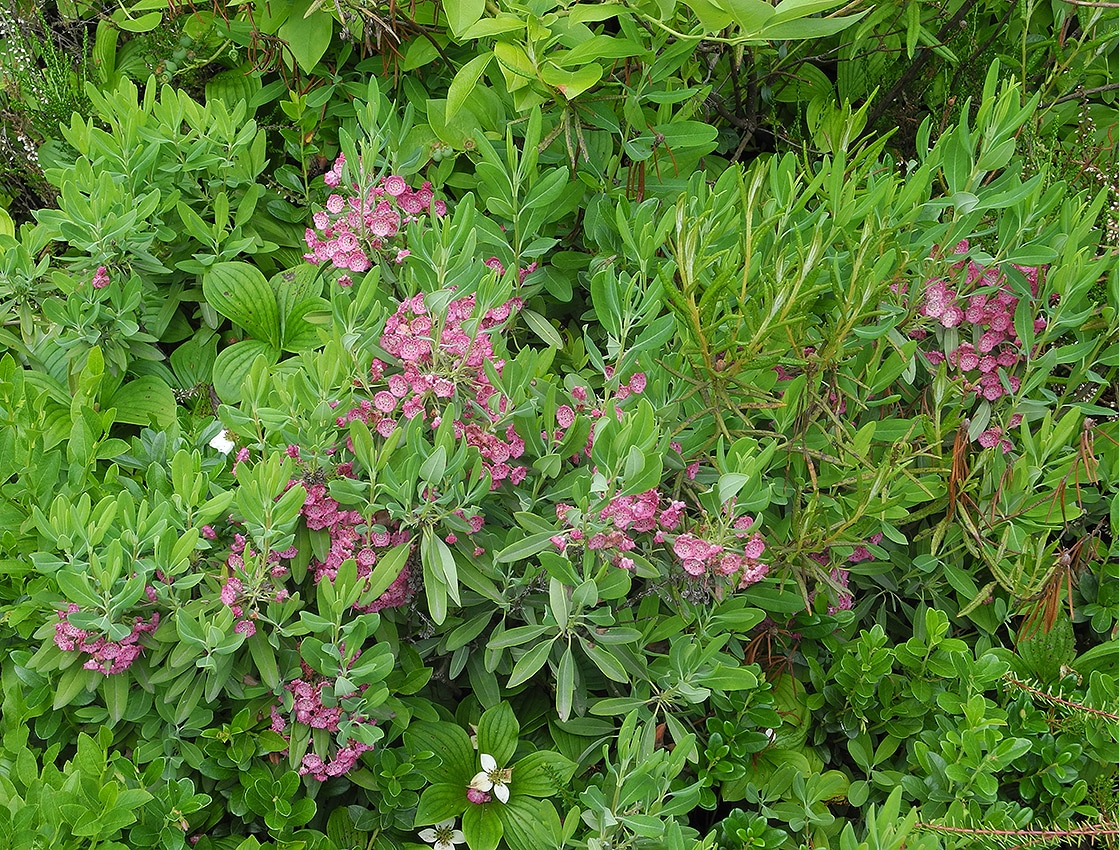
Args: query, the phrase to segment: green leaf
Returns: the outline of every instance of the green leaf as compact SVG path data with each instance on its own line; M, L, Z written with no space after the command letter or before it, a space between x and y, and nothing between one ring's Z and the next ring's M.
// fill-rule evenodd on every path
M213 372L213 382L215 391L221 400L228 404L235 404L241 400L243 384L257 358L263 356L269 365L274 365L279 361L280 351L262 340L248 339L237 343L223 350L215 360Z
M404 567L412 548L412 542L406 542L398 545L385 554L381 555L374 567L368 580L368 588L363 595L371 601L380 597L397 578Z
M774 7L764 0L722 0L722 4L730 14L734 22L741 28L743 36L755 36L759 35L764 26L772 19L775 13Z
M442 763L438 766L426 769L423 774L430 782L449 782L461 789L465 800L465 788L478 771L476 754L467 734L462 728L453 723L420 721L411 724L405 734L405 739L411 752L433 751Z
M463 814L462 829L463 833L470 850L495 850L500 842L504 831L503 825L495 808L501 808L503 804L496 802L490 804L478 805L469 805Z
M466 796L466 785L438 782L425 789L420 798L414 822L416 827L432 824L460 815L470 803Z
M296 0L286 20L279 29L277 35L287 42L300 69L307 73L311 72L325 53L331 42L333 31L333 15L319 8L311 12L311 8L321 6L316 0Z
M543 667L547 660L552 646L552 641L544 641L530 648L515 664L507 684L511 688L516 687L529 679Z
M704 122L692 120L682 120L654 126L654 131L661 134L664 138L664 142L670 149L677 150L685 148L704 148L713 149L718 137L718 129L712 125Z
M783 0L774 8L774 13L770 19L770 24L774 25L787 21L807 17L833 8L844 4L847 0Z
M791 614L806 610L804 599L796 592L782 588L772 581L764 581L750 586L739 594L744 597L752 604L768 612L774 613Z
M445 621L448 611L448 587L441 577L435 573L435 567L431 558L422 561L422 568L425 594L428 604L429 615L436 624L440 625Z
M251 636L247 640L248 647L254 663L261 677L263 683L274 690L279 686L281 680L274 650L263 631L258 630Z
M822 38L836 34L851 26L867 14L868 10L859 13L839 18L811 18L794 20L766 27L762 33L763 37L768 40L796 40Z
M556 535L554 531L547 531L529 535L505 547L495 556L495 560L500 563L510 563L524 560L552 545L551 538Z
M580 644L590 659L602 673L612 680L624 684L629 684L629 677L625 669L615 656L607 650L579 636Z
M546 62L541 69L541 77L546 84L557 89L569 102L598 83L602 76L603 70L602 66L596 63L587 64L577 70L570 71L562 68L551 62Z
M519 760L514 766L513 770L511 788L515 793L544 798L553 796L570 781L577 767L576 763L557 753L549 751L539 751L530 754Z
M131 18L123 14L114 14L113 19L117 26L122 30L134 33L146 33L154 30L161 24L163 16L161 12L153 11L135 18Z
M446 120L449 124L474 90L479 80L491 61L492 53L485 53L475 57L460 68L448 88L446 102Z
M442 6L452 33L457 37L462 37L468 28L480 20L485 10L485 0L444 0Z
M321 345L319 326L307 320L306 316L316 311L329 309L329 303L321 297L322 285L319 268L307 263L274 276L270 282L275 291L280 320L282 348L287 351L301 351L315 349Z
M719 665L714 670L699 677L700 682L703 686L722 691L745 690L757 688L759 684L758 677L754 671L743 667L730 667Z
M558 669L556 689L557 693L556 699L557 715L561 721L566 721L570 716L574 699L575 683L575 663L572 648L569 644L563 652Z
M254 266L240 262L226 262L216 264L203 276L203 292L208 302L223 315L242 327L255 339L266 342L274 349L278 349L281 341L280 315L276 296L262 273Z
M55 580L66 600L87 608L95 609L101 605L101 600L94 592L91 586L90 579L82 573L74 573L62 568L55 575Z
M526 308L521 310L519 314L538 337L548 346L561 351L564 347L564 341L558 332L546 318L537 312Z
M514 775L511 798L507 804L495 808L503 826L503 838L510 850L546 850L557 847L555 836L560 835L561 825L555 809L550 802L518 794Z
M75 663L62 674L55 688L53 704L53 709L57 711L70 705L77 696L89 687L92 678L98 675L95 671L86 670L79 664Z
M177 419L177 404L172 390L163 379L152 375L139 377L121 386L104 405L116 409L115 422L146 426L153 425L163 428L170 427Z
M622 38L616 38L605 35L594 35L558 58L559 63L568 67L577 67L587 62L602 59L621 59L637 56L643 52L642 46L635 42Z
M112 726L116 724L124 717L127 710L128 695L131 683L128 676L118 674L105 677L101 685L101 690Z
M508 702L501 702L500 704L484 712L479 721L477 732L478 752L492 755L500 767L505 767L511 759L516 749L519 732L519 724Z

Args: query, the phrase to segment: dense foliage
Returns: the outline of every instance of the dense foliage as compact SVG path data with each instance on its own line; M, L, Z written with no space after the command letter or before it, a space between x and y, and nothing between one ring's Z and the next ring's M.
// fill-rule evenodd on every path
M596 2L283 0L223 5L64 0L0 8L0 113L4 118L0 246L0 846L21 849L183 848L583 848L923 850L979 842L1021 846L1119 835L1119 543L1119 268L1119 162L1115 150L1119 7L1086 2L718 0Z

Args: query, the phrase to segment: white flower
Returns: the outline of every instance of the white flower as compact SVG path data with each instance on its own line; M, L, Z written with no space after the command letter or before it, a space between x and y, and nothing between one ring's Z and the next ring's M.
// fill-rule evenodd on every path
M510 795L509 785L512 774L512 768L499 769L495 759L492 755L483 753L480 757L482 771L476 774L470 783L468 787L485 792L491 791L500 802L507 803Z
M237 446L229 436L227 431L221 430L211 440L208 445L224 455L228 454Z
M439 823L432 827L419 831L418 836L425 842L432 844L434 850L454 850L455 845L465 841L462 831L454 828L455 818L450 818Z

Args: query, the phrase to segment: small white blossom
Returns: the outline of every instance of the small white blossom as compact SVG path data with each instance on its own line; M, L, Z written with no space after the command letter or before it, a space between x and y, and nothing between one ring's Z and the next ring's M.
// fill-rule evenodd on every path
M439 823L432 827L421 830L418 834L421 840L432 845L433 850L454 850L455 845L465 841L462 831L454 828L456 819L450 818Z
M222 430L210 440L208 445L224 455L228 454L237 446L229 436L227 431Z
M510 796L509 784L512 776L512 768L499 769L495 759L492 755L484 753L480 755L482 771L476 774L468 786L479 791L487 792L491 791L500 802L507 803Z

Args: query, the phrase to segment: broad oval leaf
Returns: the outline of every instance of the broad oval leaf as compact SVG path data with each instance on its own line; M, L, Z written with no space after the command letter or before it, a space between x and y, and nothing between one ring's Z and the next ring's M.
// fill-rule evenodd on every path
M209 304L232 321L243 328L257 340L265 342L275 349L279 348L281 339L280 315L276 296L262 273L255 266L240 262L226 262L217 264L203 276L203 292Z

